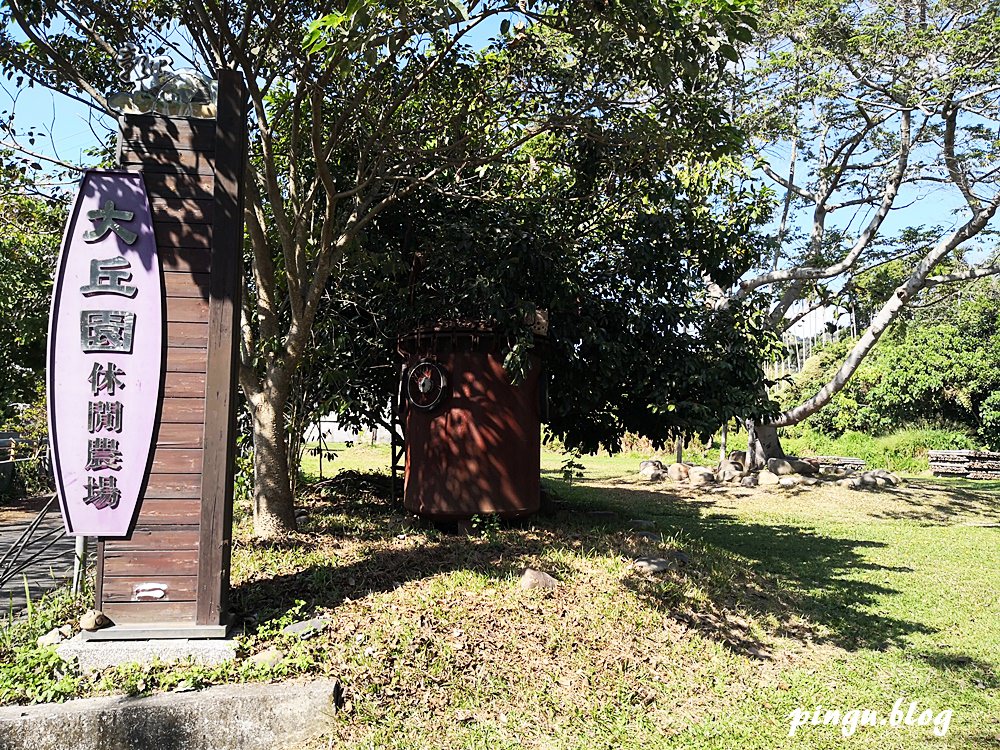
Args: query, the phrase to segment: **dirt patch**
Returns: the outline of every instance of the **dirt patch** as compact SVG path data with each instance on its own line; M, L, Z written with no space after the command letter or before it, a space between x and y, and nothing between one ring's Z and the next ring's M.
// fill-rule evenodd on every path
M48 495L37 496L4 501L0 506L0 526L29 522L37 516L52 496ZM49 512L60 512L55 502Z

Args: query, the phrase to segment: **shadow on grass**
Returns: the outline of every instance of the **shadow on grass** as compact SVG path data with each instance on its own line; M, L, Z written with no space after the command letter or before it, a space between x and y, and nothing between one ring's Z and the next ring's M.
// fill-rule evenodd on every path
M886 546L878 542L828 536L789 524L748 522L710 511L713 503L625 487L606 489L546 483L549 491L558 486L559 499L523 527L505 525L496 538L429 533L423 545L401 549L383 543L402 531L404 518L371 481L358 493L344 483L311 504L310 533L301 539L303 549L315 550L318 544L364 544L364 556L345 562L314 562L295 572L247 581L234 589L232 600L239 614L252 615L262 623L281 616L298 601L305 601L307 611L332 610L345 601L446 572L463 570L504 581L518 576L526 564L554 547L619 558L671 556L678 565L662 576L627 575L621 584L644 602L735 651L759 658L769 657L751 621L777 622L777 633L809 643L830 643L846 649L882 649L903 643L910 634L930 632L923 624L878 613L880 600L897 593L894 589L851 577L858 570L904 573L910 569L877 565L866 559L866 550ZM658 530L674 536L657 544L628 529L631 518L655 520ZM684 596L685 586L704 590L708 600L692 606ZM255 552L267 552L268 544L242 542ZM295 541L272 548L277 552L297 546Z
M1000 482L942 478L919 478L909 480L905 488L893 492L894 505L901 505L905 507L888 509L874 515L883 518L913 521L927 525L953 524L959 516L978 516L988 523L1000 523Z
M894 588L854 579L851 572L862 570L901 573L913 572L909 567L875 565L867 559L866 550L885 547L885 543L829 536L791 524L753 523L726 514L705 512L714 503L678 497L663 491L652 492L631 487L616 487L608 500L629 509L642 512L681 532L687 543L735 555L735 567L754 574L750 577L770 582L763 590L751 580L739 582L729 597L723 592L716 604L728 609L739 607L754 615L773 615L786 636L807 638L814 642L828 642L846 649L882 649L901 644L910 634L933 632L922 624L877 613L879 599L898 593ZM797 615L823 627L824 634L802 632ZM587 494L601 492L600 488L586 488Z

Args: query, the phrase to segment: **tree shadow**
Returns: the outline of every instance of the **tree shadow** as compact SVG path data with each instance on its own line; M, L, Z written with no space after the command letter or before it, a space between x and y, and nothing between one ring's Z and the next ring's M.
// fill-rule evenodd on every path
M921 623L877 613L880 598L898 593L894 588L852 578L852 572L860 570L899 573L913 572L909 567L879 565L868 561L866 551L888 546L880 542L830 536L790 524L749 522L728 514L708 511L715 503L678 496L666 491L651 491L621 486L613 491L627 507L639 507L681 533L686 543L703 549L714 548L736 556L737 567L745 566L750 578L739 583L745 594L737 597L725 596L713 603L718 610L743 610L754 616L773 616L779 623L780 634L816 643L828 643L847 649L883 649L903 643L911 634L934 632ZM760 645L729 623L713 624L712 618L690 618L703 630L715 630L719 640L731 646L750 641L752 654ZM658 601L654 589L637 579L629 584L655 607L669 607L671 603ZM810 628L804 623L812 623L820 628ZM762 590L761 581L770 582Z
M279 617L301 600L308 611L333 610L345 602L439 574L462 570L498 580L516 579L530 559L542 557L553 546L585 546L589 553L622 558L661 557L673 562L670 571L653 577L634 572L622 578L622 586L650 607L738 653L764 659L770 656L757 622L777 622L775 634L812 644L827 643L849 650L882 649L903 644L912 634L934 632L921 623L880 613L880 601L898 590L852 577L859 570L906 574L910 568L878 565L867 560L867 551L887 546L879 542L834 537L789 524L749 522L709 510L713 503L627 487L605 490L588 486L585 491L563 485L557 498L529 523L505 524L503 539L433 533L419 546L405 549L375 548L364 557L342 564L333 559L290 573L248 581L235 587L231 599L238 612L261 624ZM362 519L361 538L383 539L405 528L403 515L377 492L351 493L342 485L335 494L312 505L314 533L329 534L324 518L346 514ZM707 600L693 605L677 594L687 583L706 591ZM663 537L629 528L638 515L655 523ZM573 571L552 571L557 574L573 575Z
M891 519L915 521L925 525L952 525L958 517L967 516L978 517L989 523L1000 524L1000 482L977 482L970 480L943 480L921 478L908 480L907 486L893 491L893 497L896 505L902 505L902 508L891 508L875 513L875 517Z

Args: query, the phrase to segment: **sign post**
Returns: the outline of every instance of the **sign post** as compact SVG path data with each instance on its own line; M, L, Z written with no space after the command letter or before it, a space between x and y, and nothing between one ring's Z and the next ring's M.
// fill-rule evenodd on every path
M64 244L53 304L49 378L53 444L60 496L69 533L98 537L95 604L115 625L89 635L90 639L223 638L227 628L235 443L235 383L243 230L242 180L246 159L246 97L241 77L225 69L218 74L217 103L185 101L182 112L173 101L158 114L153 96L125 97L145 104L142 113L127 105L120 119L119 172L87 174ZM68 341L75 314L76 350ZM203 88L215 94L216 82Z

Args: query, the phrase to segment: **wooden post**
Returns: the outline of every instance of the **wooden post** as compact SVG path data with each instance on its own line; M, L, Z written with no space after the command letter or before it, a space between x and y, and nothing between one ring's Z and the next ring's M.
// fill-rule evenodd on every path
M247 144L246 92L240 75L223 69L219 75L217 120L166 117L159 115L123 115L118 157L123 169L142 172L149 197L166 293L166 349L163 397L158 418L152 468L142 498L135 531L125 540L102 540L98 545L96 604L117 626L91 634L95 639L224 637L227 627L235 449L235 404L237 341L243 236L243 184ZM141 587L154 582L162 586L160 595L143 597Z

